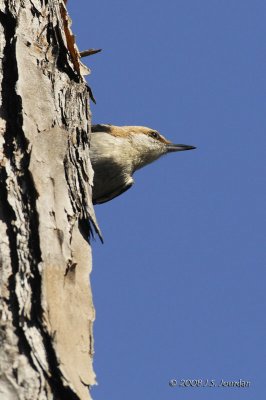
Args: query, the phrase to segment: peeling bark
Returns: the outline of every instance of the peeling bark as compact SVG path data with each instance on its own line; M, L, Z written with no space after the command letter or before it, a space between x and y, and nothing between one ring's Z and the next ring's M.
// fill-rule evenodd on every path
M1 310L0 399L90 399L88 387L96 382L92 366L93 348L92 324L95 316L89 280L91 265L91 251L88 242L92 225L100 236L91 200L91 188L93 173L89 159L89 132L90 128L89 91L81 74L82 69L69 27L64 1L38 0L0 0L0 107L0 258Z

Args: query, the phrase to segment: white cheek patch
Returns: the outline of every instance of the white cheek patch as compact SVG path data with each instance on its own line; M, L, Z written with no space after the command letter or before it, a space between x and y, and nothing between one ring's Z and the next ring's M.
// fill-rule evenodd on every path
M155 140L149 136L141 133L139 134L132 135L132 146L138 156L139 162L139 167L141 167L154 161L160 157L161 155L165 154L165 146L160 142Z
M140 148L140 150L143 150L152 151L153 149L157 151L161 148L161 146L160 142L155 141L154 139L149 136L141 133L139 134L132 135L132 141L133 145Z

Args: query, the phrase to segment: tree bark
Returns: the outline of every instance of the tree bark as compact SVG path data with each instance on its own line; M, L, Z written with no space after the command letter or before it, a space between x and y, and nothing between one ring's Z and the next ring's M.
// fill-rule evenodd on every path
M90 129L89 90L82 76L78 54L70 29L64 2L60 0L0 0L0 99L1 103L0 126L0 262L1 308L0 399L90 399L89 387L95 383L95 376L92 365L93 349L92 323L95 318L89 279L91 268L91 250L88 242L91 232L91 225L100 235L91 200L91 189L93 174L89 158L89 133Z

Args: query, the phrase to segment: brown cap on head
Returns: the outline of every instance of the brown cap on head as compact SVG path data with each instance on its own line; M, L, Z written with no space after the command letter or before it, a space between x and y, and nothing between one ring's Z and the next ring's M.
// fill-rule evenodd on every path
M140 133L155 137L156 138L162 138L167 143L166 139L161 136L158 132L152 129L147 127L137 126L117 126L105 124L100 124L96 125L92 125L92 132L103 132L108 133L114 136L121 137L125 137L131 134L140 134Z
M105 124L92 125L92 132L103 132L108 133L116 137L127 137L130 135L140 134L144 134L151 137L160 142L166 144L167 152L181 151L195 149L196 147L188 145L180 144L174 144L163 136L157 131L153 129L147 127L139 126L117 126Z

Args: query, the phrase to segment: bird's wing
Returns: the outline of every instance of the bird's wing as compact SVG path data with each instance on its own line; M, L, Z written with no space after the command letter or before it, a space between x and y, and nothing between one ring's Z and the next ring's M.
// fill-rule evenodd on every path
M134 181L132 177L130 177L125 184L118 187L117 188L117 189L112 191L112 192L104 194L97 198L93 198L93 204L101 204L109 201L120 195L130 189L131 187L134 183Z

